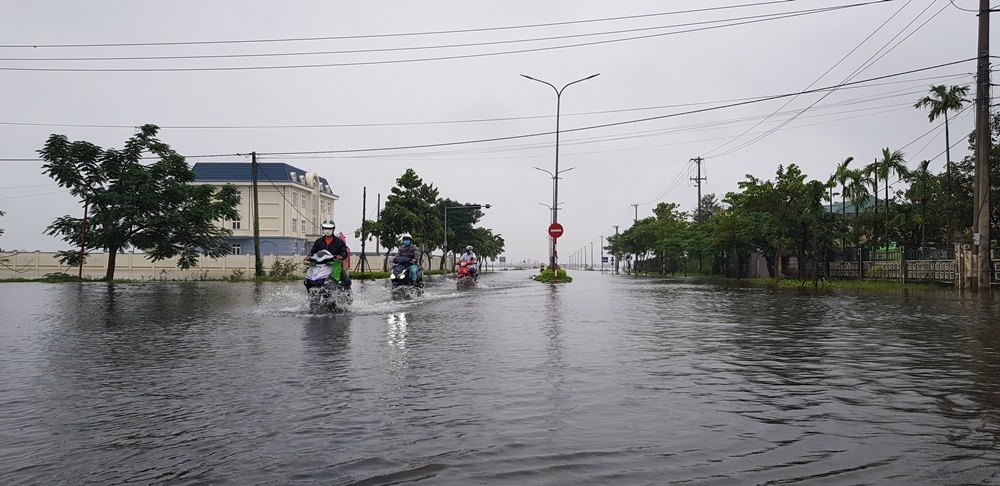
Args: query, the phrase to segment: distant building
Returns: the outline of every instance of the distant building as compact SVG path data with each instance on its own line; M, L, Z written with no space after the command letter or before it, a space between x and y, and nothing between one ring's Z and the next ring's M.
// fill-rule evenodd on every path
M259 230L261 254L290 255L299 255L308 251L312 243L320 235L319 227L322 221L334 218L335 202L339 199L325 178L284 163L258 163ZM241 200L238 208L240 219L219 223L234 232L229 239L235 254L254 253L253 237L251 163L196 163L193 168L196 175L196 183L219 185L230 183L235 185L240 192Z

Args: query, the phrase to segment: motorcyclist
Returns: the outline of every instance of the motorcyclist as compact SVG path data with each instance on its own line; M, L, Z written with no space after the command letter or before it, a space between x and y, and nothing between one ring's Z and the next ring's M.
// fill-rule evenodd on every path
M345 241L333 234L336 227L333 220L324 220L321 225L323 235L315 241L305 261L309 261L309 257L322 250L327 250L333 255L335 260L344 261L348 254L348 250ZM340 275L340 284L343 289L349 290L351 286L351 281L347 267L342 267Z
M422 281L422 274L420 266L421 253L420 249L413 244L412 237L409 233L405 233L401 236L402 244L397 251L397 254L393 261L394 264L409 263L409 279L411 282L418 283Z
M466 262L470 272L471 277L477 277L477 259L476 255L473 250L472 245L466 246L465 252L461 256L459 262Z

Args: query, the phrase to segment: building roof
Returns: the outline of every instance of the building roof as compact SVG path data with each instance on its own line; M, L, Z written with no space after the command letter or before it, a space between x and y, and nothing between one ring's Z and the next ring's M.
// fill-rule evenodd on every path
M249 183L252 179L251 168L251 162L241 163L198 162L193 167L198 182L235 183L245 182ZM304 180L306 171L285 163L258 163L258 180L262 183L292 183L306 187L310 187ZM326 178L320 177L321 192L329 194L335 197L340 197L332 192L332 188ZM296 179L291 178L294 172Z

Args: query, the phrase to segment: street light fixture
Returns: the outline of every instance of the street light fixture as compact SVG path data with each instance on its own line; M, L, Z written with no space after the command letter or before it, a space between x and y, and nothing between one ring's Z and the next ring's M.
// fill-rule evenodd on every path
M549 172L553 180L553 196L551 210L551 223L555 225L558 221L557 211L558 209L558 181L560 172L559 167L559 146L560 124L561 96L562 92L570 85L591 79L599 75L600 73L595 74L568 83L561 88L557 88L551 83L523 74L521 76L531 80L545 84L551 87L556 92L557 98L557 105L555 151L555 168L553 172ZM551 238L550 266L554 272L558 269L557 264L556 238Z
M469 205L446 207L444 209L444 233L443 256L444 263L447 264L448 242L447 211L453 209L488 209L492 206L489 203L484 205Z

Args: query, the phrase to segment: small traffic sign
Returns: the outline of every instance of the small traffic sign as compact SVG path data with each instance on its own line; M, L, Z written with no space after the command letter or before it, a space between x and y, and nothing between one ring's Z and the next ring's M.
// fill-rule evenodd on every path
M548 228L548 234L554 239L559 238L563 233L563 228L561 224L557 223L552 223Z

